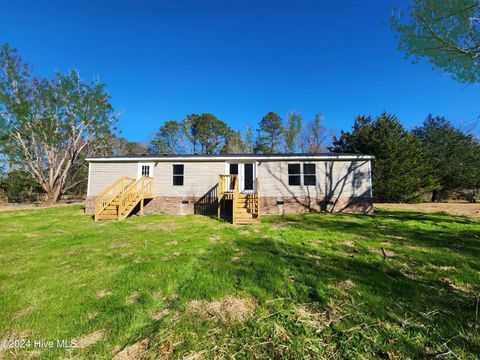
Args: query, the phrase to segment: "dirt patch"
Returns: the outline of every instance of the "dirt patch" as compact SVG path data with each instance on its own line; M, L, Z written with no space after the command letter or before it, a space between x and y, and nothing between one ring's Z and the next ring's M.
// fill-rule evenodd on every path
M328 317L327 312L318 312L308 307L301 305L295 308L294 312L296 316L298 321L304 323L310 327L314 328L318 333L328 326L331 322Z
M443 271L450 271L458 269L454 266L437 266L439 267L434 267L437 269Z
M231 258L231 262L234 263L239 263L241 261L241 257L239 256L235 256Z
M161 320L162 319L170 313L171 312L167 309L163 309L163 310L158 311L151 316L151 319L155 321Z
M127 297L125 301L125 305L130 306L128 305L132 305L138 300L139 296L139 293L136 291L134 291Z
M104 330L99 330L97 331L89 334L77 340L77 348L82 349L92 345L96 343L101 340L104 334Z
M30 306L19 311L14 315L14 319L18 320L25 316L26 315L32 312L33 310Z
M323 258L322 256L314 254L309 254L308 257L315 260L322 260Z
M337 244L345 247L355 248L353 247L355 247L355 243L352 241L342 241L344 242L340 242Z
M383 257L386 258L390 258L398 256L394 251L382 248L378 249L376 249L375 252L379 254Z
M403 236L393 235L385 235L386 238L398 240L407 240L407 238Z
M111 291L107 289L105 289L98 291L96 294L96 296L99 298L103 298L103 297L111 295L112 293Z
M88 313L87 314L87 320L91 320L95 319L98 315L98 312L90 312Z
M176 240L168 242L165 244L168 246L174 246L178 245L178 241L174 241Z
M117 249L128 248L132 248L133 246L132 244L128 243L118 243L110 245L110 249Z
M208 240L211 242L215 243L220 242L222 242L222 238L221 237L217 235L212 235L214 236L210 236Z
M460 291L465 293L469 293L472 292L472 288L471 285L467 284L465 285L455 284L451 279L447 278L440 279L443 284L455 290Z
M113 358L115 360L136 360L141 358L143 353L145 352L148 347L148 340L144 339L132 345L126 347L121 351L116 354Z
M336 287L344 291L348 291L352 289L356 286L354 282L352 280L348 279L343 281L342 281L337 284Z
M197 314L203 317L227 323L240 322L247 320L252 316L256 307L255 302L250 299L238 298L232 296L228 296L222 299L209 302L202 300L190 300L187 305L187 310L192 313Z
M375 204L374 207L380 209L397 209L430 213L439 212L443 212L451 215L462 216L469 216L473 217L480 218L480 203L452 202L447 203L431 203L409 204Z
M164 300L165 298L162 291L157 291L152 294L152 295L154 299L160 300Z

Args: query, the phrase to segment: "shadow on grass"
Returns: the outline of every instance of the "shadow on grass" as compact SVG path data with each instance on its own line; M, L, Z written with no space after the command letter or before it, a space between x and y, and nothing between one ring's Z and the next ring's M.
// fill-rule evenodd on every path
M327 331L342 357L349 357L361 345L364 352L400 348L404 357L422 358L443 350L442 345L447 341L471 354L480 353L480 346L468 325L475 322L475 300L471 294L456 290L442 283L439 278L422 273L416 277L407 276L403 261L409 255L405 253L402 261L397 259L383 260L380 254L365 251L360 247L358 253L349 248L331 248L335 241L315 245L311 241L289 241L284 238L285 230L293 229L308 232L318 232L318 236L327 233L338 233L338 241L342 241L342 236L360 236L365 239L366 247L394 238L401 250L406 252L407 246L417 244L430 249L446 250L437 259L448 261L448 248L462 256L471 268L479 270L480 242L474 221L467 218L410 212L381 210L372 215L353 214L289 216L268 218L265 223L279 225L280 232L273 227L259 228L259 232L247 231L241 237L237 227L228 228L222 235L226 242L205 244L205 252L201 255L190 254L188 259L171 260L176 264L170 271L178 275L174 285L179 296L178 308L181 312L183 304L194 298L211 299L238 292L256 298L263 304L272 299L284 297L286 303L298 304L309 303L326 309L334 300L346 316ZM137 274L154 267L153 262L140 269L138 265L132 264ZM349 291L341 290L341 283L348 280L355 286ZM182 267L185 261L195 262L195 268L184 272ZM148 331L160 331L163 324L148 324ZM370 341L379 334L383 334L380 340ZM359 341L351 341L352 336L358 337ZM360 327L352 334L351 328ZM116 281L125 281L121 275ZM232 261L235 254L240 260ZM397 345L388 344L389 339ZM267 236L261 229L269 231Z
M440 213L432 214L403 211L376 210L372 215L361 214L309 215L298 217L279 217L267 219L269 222L295 228L300 230L313 231L321 230L326 231L336 231L355 236L360 236L371 239L384 240L388 238L404 237L406 243L432 248L447 249L455 251L462 255L469 256L476 259L480 258L480 232L475 229L466 229L463 225L475 225L480 223L467 217L449 216ZM480 271L480 265L478 261L473 261L473 265Z

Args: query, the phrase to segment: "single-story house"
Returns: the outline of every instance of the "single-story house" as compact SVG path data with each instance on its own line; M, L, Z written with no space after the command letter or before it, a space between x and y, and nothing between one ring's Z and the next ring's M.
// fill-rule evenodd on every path
M254 223L264 214L276 214L324 211L336 212L347 211L370 211L372 207L371 155L319 153L315 154L236 154L220 155L152 155L96 157L88 158L89 168L86 212L92 214L99 220L124 218L137 208L143 213L195 214L213 214L230 219L237 223Z

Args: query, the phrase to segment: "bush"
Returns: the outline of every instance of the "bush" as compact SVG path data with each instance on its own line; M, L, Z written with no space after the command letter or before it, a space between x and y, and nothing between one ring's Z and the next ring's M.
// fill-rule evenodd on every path
M13 170L4 178L0 180L0 198L6 199L9 203L22 202L31 202L38 201L39 197L43 195L44 192L38 183L27 171L21 170Z

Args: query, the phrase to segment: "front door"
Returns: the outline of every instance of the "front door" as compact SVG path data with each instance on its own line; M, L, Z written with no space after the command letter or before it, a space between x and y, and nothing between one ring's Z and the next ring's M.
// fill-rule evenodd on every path
M228 163L227 169L229 174L234 174L238 175L239 183L239 192L244 193L255 193L255 163Z
M254 190L254 184L255 180L254 175L254 164L252 163L245 163L244 166L243 187L243 192L253 192Z
M138 179L142 177L142 176L149 177L153 177L153 163L139 163L138 166L138 170L137 177Z

